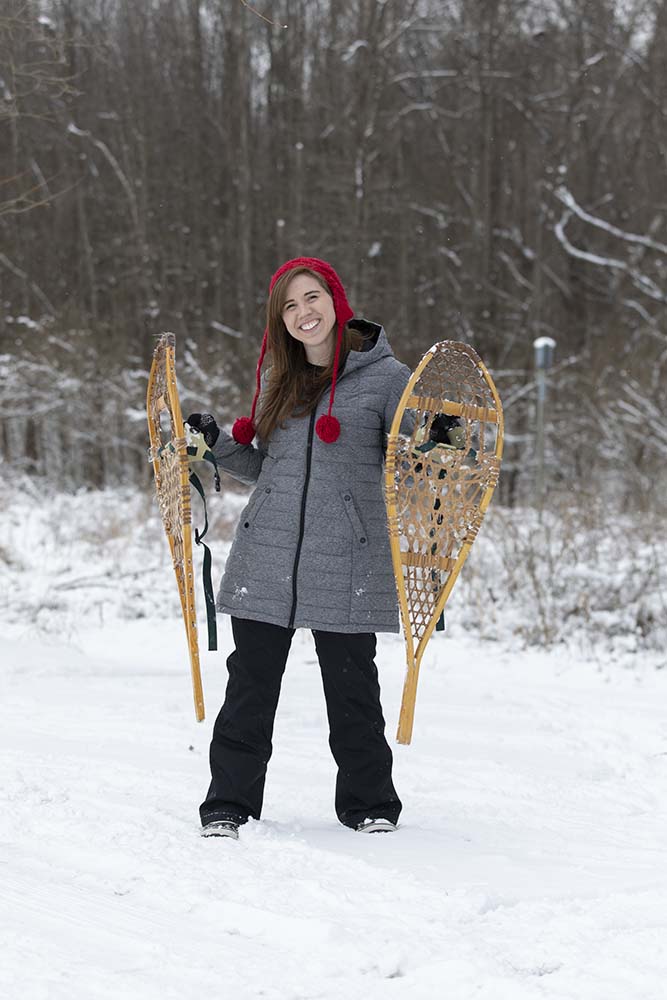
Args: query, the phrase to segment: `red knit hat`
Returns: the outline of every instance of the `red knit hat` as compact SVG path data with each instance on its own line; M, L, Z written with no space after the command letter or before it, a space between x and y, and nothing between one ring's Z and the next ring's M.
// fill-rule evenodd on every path
M316 431L322 442L329 443L336 441L340 433L340 423L331 413L334 401L343 328L354 314L348 302L345 291L338 275L331 265L319 258L299 257L287 262L280 267L271 278L269 289L270 294L278 279L287 272L299 268L306 268L319 274L326 282L332 297L337 324L337 335L328 410L327 414L320 416L316 424ZM268 325L265 330L256 371L256 388L251 411L251 416L238 418L233 425L232 435L239 444L250 444L255 436L255 413L261 386L261 367L267 350Z

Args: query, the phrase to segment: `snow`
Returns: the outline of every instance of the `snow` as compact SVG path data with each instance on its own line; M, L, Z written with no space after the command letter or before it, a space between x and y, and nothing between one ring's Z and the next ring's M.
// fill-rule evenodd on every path
M89 132L81 129L72 122L70 122L67 127L66 131L71 134L78 136L89 137Z
M368 40L357 40L348 46L341 56L341 62L350 62L355 56L360 49L369 47Z
M239 331L233 328L228 325L218 321L210 321L210 327L215 330L237 339L241 338L244 335Z
M560 185L555 192L556 197L571 211L584 221L598 228L602 229L611 235L631 243L636 243L667 255L667 245L655 240L648 236L639 234L629 233L617 227L598 217L592 215L580 207L574 197L565 185Z
M535 349L547 348L555 348L556 342L553 338L546 336L542 336L537 338L533 341L533 345Z
M40 324L36 322L29 317L25 316L17 316L14 322L20 325L24 325L30 329L36 330L40 329Z
M662 1000L667 969L667 872L665 857L667 754L667 671L654 669L648 653L634 652L631 670L599 654L597 663L562 647L552 652L486 640L459 627L452 609L447 633L434 636L422 665L412 746L394 746L396 784L405 806L397 834L358 835L338 825L333 811L334 769L327 745L326 715L312 637L297 631L284 681L266 790L264 819L243 827L239 842L199 838L197 808L208 782L207 752L212 724L224 693L226 659L232 642L228 618L219 619L219 652L201 651L207 720L195 723L185 640L171 570L149 507L128 508L137 525L131 546L123 532L121 494L46 499L40 504L4 502L0 539L0 695L3 711L0 764L0 939L0 996L25 1000L158 1000L213 995L236 1000L337 1000L342 996L372 1000ZM402 638L383 634L377 644L389 737L396 731L404 670ZM223 515L214 513L211 534L221 530Z

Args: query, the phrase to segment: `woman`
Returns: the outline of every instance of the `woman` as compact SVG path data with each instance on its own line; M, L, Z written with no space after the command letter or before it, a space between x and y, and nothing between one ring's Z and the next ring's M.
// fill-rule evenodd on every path
M329 264L316 258L298 258L285 263L271 278L266 327L259 360L251 417L236 420L231 435L219 430L211 415L192 414L187 423L201 432L221 468L255 489L240 518L217 599L217 609L231 615L235 649L227 660L229 675L225 701L214 727L210 753L212 781L200 811L203 835L237 836L239 824L260 816L274 720L284 668L295 628L311 628L321 669L330 730L330 747L338 768L335 801L337 817L347 827L366 832L394 830L402 807L392 781L392 753L386 741L375 658L377 631L400 631L382 485L386 435L411 371L394 358L382 327L354 317L338 275ZM260 375L265 353L270 352L271 369Z

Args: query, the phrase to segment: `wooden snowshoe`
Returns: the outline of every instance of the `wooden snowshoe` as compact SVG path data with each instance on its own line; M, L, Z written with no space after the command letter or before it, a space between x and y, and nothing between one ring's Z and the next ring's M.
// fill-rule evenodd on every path
M425 354L405 389L394 418L388 440L385 485L390 540L407 652L407 669L397 735L398 743L410 744L420 661L476 536L498 480L503 444L503 415L501 402L491 376L474 350L464 343L446 341L436 344ZM406 426L412 422L411 434L400 433Z

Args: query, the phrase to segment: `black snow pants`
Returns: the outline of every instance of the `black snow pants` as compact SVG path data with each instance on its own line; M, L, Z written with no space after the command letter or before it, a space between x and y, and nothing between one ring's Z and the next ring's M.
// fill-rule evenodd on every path
M260 819L267 766L272 752L272 735L280 688L294 629L231 617L235 649L227 659L228 677L225 700L215 723L210 750L211 783L206 799L200 807L202 825L228 817L242 823L250 817ZM396 823L402 807L392 782L392 754L385 737L377 670L375 665L376 639L374 633L346 634L313 630L324 688L330 732L329 745L338 769L334 806L341 824L355 828L365 817L386 818Z

